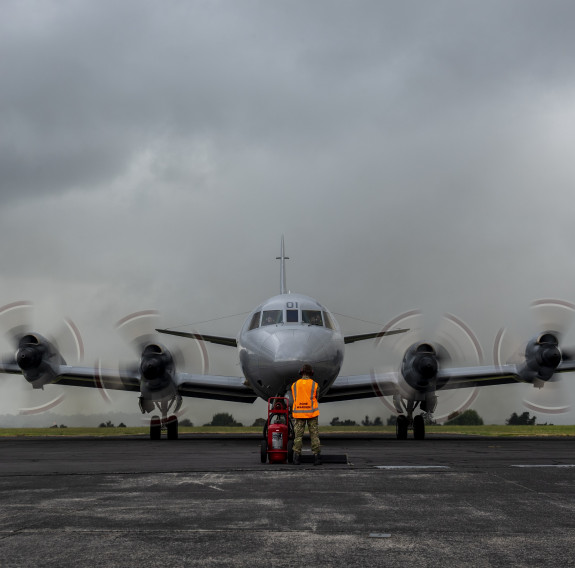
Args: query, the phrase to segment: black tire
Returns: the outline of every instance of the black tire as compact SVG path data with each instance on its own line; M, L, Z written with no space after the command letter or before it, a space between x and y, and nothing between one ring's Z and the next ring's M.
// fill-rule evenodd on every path
M288 439L295 439L295 429L294 424L292 418L288 419Z
M267 440L262 440L261 443L261 463L265 463L267 462L268 452L267 454L268 447Z
M161 420L159 416L155 415L156 416L152 416L150 423L150 440L157 440L161 439Z
M396 436L398 440L403 440L407 439L408 431L408 418L404 415L400 415L397 417L396 428Z
M166 423L167 433L167 439L174 440L178 439L178 421L177 416L173 415L168 418Z
M425 424L424 419L422 415L416 415L413 420L413 433L414 439L419 440L423 440L425 437Z
M287 462L289 463L293 463L293 440L289 440L287 446Z

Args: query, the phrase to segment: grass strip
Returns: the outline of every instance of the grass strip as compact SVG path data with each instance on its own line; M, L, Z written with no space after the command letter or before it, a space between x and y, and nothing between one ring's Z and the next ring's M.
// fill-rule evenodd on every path
M542 425L524 426L486 425L484 426L427 426L425 431L429 434L450 434L476 436L510 437L531 436L556 436L575 437L575 425ZM79 427L57 428L0 428L0 437L63 437L86 436L100 437L142 435L149 435L149 427ZM220 427L203 426L199 427L180 427L180 433L211 434L221 433L240 434L250 433L261 434L262 427ZM391 426L376 427L350 426L320 426L320 433L351 433L366 434L370 433L395 434L395 427Z

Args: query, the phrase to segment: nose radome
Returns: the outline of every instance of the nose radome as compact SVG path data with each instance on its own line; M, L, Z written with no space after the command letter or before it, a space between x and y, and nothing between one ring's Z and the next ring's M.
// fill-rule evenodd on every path
M305 331L295 330L279 330L271 334L262 345L262 354L265 362L277 368L287 366L296 365L304 359L308 352L307 346L309 334Z
M282 329L275 329L260 345L257 358L257 371L253 370L260 380L259 384L263 387L262 381L266 383L266 395L270 396L280 393L284 394L298 377L303 363L309 363L315 371L314 379L320 384L320 388L325 387L326 383L337 375L342 358L342 353L338 351L337 346L330 342L323 329L314 329L302 326L302 328Z
M267 339L263 345L263 353L268 362L273 364L276 369L281 369L282 373L288 371L298 373L303 363L308 363L312 365L317 362L326 360L326 348L325 339L316 334L311 333L306 327L301 329L278 330Z

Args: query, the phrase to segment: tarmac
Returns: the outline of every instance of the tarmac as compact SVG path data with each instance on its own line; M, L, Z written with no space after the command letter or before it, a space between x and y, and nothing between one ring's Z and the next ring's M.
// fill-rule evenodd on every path
M326 463L322 466L261 463L259 437L184 435L178 440L151 441L143 437L103 438L0 438L0 567L135 566L263 567L272 566L486 566L575 566L575 438L492 438L432 436L422 441L399 441L387 436L322 436L322 455L347 456L347 463Z

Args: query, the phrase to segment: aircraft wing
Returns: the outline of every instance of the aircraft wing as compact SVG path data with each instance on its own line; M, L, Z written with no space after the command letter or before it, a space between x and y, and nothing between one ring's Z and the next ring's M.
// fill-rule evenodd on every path
M236 402L252 403L258 398L254 391L246 384L246 380L242 377L215 376L183 373L178 373L177 376L179 393L183 396L221 400Z
M237 347L237 340L233 338L221 336L217 336L194 333L176 331L164 329L156 329L157 332L164 334L172 335L182 337L190 338L227 346Z
M409 331L409 329L394 329L392 330L382 331L373 333L350 335L344 337L344 343L347 344L370 339L373 339L385 336L393 335Z
M519 371L519 367L514 364L507 364L496 366L485 366L462 368L443 369L438 373L437 388L444 390L463 388L489 386L505 384L521 383L525 385L526 381L522 380ZM562 361L554 373L562 373L575 371L575 360L569 360L567 361Z
M388 372L390 373L349 376L339 376L325 394L320 392L320 402L332 402L350 400L380 396L392 395L399 392L399 373L395 372Z
M252 403L256 400L257 396L251 388L246 385L244 377L235 377L181 373L176 373L175 380L179 394L183 396L248 403ZM107 390L119 390L135 392L140 392L140 379L136 367L132 370L118 370L60 365L55 371L55 376L50 384L85 387ZM23 374L20 368L16 363L4 362L0 364L0 373L15 374Z
M374 373L368 375L346 376L339 376L325 394L321 395L321 402L333 402L380 396L389 396L399 393L400 381L404 381L399 372ZM467 367L441 369L437 376L437 391L518 383L525 384L525 381L521 379L518 366L513 364L508 365ZM554 373L575 372L575 360L568 360L561 363Z
M156 329L157 332L176 336L190 338L209 342L222 345L237 347L237 339L228 337L208 335L196 333L176 331L165 329ZM347 344L381 337L391 335L402 333L409 331L408 329L393 329L395 330L390 330L364 334L350 335L344 337L344 343Z

